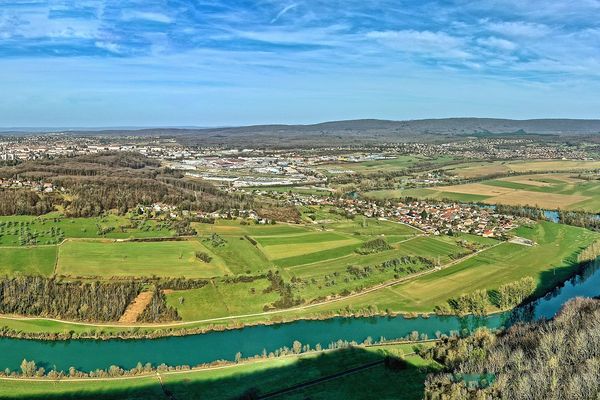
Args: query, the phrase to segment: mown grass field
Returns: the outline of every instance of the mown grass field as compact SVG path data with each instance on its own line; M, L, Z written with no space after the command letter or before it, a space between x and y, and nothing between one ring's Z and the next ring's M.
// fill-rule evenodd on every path
M329 171L350 170L357 173L367 174L371 173L385 171L383 172L402 170L420 164L426 163L435 166L443 165L454 160L451 156L441 156L432 158L421 156L398 156L398 157L390 159L355 162L339 161L320 165L318 169L327 174L330 174Z
M600 181L596 180L589 181L578 179L567 173L545 174L523 175L484 181L478 183L415 189L378 191L368 192L367 196L375 198L405 197L406 196L431 199L449 199L457 201L476 202L482 202L490 204L523 205L536 206L548 209L580 210L591 212L600 212Z
M4 248L0 248L0 273L5 274L42 275L50 276L53 272L57 257L58 246L40 246L38 247L28 247L20 248L16 247Z
M412 400L422 398L426 373L440 370L440 366L436 363L413 354L414 345L388 345L379 347L347 349L330 352L264 360L218 369L193 371L175 374L161 374L163 385L176 399L223 399L238 398L251 389L261 395L331 375L383 359L388 355L404 356L406 368L399 371L391 371L381 365L350 375L297 390L280 397L294 399L386 399L399 398ZM124 380L116 380L75 382L66 380L58 381L0 381L0 398L7 399L130 399L165 399L165 394L155 375Z
M69 240L60 246L56 271L56 275L78 276L82 277L89 276L109 277L114 276L182 276L190 278L206 278L231 273L223 260L203 245L197 239L183 241L161 242L117 242L74 240ZM196 251L208 253L214 258L208 263L198 260L195 255Z

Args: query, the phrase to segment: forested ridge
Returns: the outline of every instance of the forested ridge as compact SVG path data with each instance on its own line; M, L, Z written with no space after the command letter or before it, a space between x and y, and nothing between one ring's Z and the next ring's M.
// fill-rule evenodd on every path
M584 400L600 398L600 300L578 298L567 303L553 320L517 325L497 336L486 330L479 330L474 335L463 338L454 337L444 339L430 351L430 356L446 366L448 372L429 376L426 385L425 396L426 400L501 399L513 400L528 399L567 399Z

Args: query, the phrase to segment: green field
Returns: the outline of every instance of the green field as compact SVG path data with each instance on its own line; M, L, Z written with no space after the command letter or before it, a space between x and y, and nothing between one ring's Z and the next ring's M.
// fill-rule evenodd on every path
M59 249L59 257L56 270L56 275L79 276L98 276L102 277L121 276L181 276L191 278L204 278L224 275L230 273L224 261L209 250L197 240L165 242L118 242L70 240L61 245ZM195 255L196 250L212 254L213 258L209 264L197 259Z
M432 158L421 156L396 156L398 157L381 160L373 160L358 162L339 161L320 165L319 168L322 172L332 175L327 171L332 170L351 170L357 173L367 174L371 173L385 171L383 172L402 170L420 164L429 164L433 167L438 167L454 160L451 156L441 156Z
M531 247L508 243L503 243L446 269L391 287L379 290L347 301L343 300L335 304L336 310L348 306L355 309L359 309L374 305L381 309L416 312L431 312L435 306L444 304L450 298L479 289L494 289L505 283L511 282L526 276L533 276L538 282L538 293L542 294L570 275L576 265L577 252L599 238L599 234L580 228L546 222L542 222L531 228L525 227L518 228L516 234L537 241L537 246ZM321 310L330 309L324 306Z
M388 355L404 357L406 368L398 371L390 370L381 365L350 375L345 376L294 391L277 398L304 399L392 399L398 398L416 400L422 397L426 375L430 372L439 371L440 365L412 354L413 345L387 345L379 347L346 349L322 353L263 360L220 369L202 370L171 374L167 373L161 374L163 385L176 399L229 399L238 398L251 389L261 395L328 376L383 359ZM130 379L115 379L103 381L89 381L79 382L66 380L56 381L0 381L0 399L96 399L103 400L164 399L165 395L155 375Z
M10 247L0 248L0 273L5 274L44 275L50 276L53 272L57 258L57 246L41 246L37 247Z
M455 236L423 236L414 228L389 221L366 218L347 219L336 214L331 221L318 224L243 225L237 220L220 220L214 224L194 224L201 234L196 238L172 241L137 241L100 238L68 238L57 246L1 247L0 267L5 274L37 274L73 277L152 276L167 277L210 278L209 283L200 289L168 291L167 302L177 309L184 322L260 313L273 308L283 295L275 289L267 289L272 285L266 277L267 271L278 271L298 304L308 304L353 293L385 283L402 280L399 284L354 297L307 308L289 311L282 309L271 315L236 318L219 322L226 325L247 321L252 322L289 319L335 313L341 310L362 310L369 308L402 312L429 312L452 297L477 289L492 289L525 276L533 276L538 280L540 293L551 287L571 273L576 253L600 236L588 230L553 223L541 223L517 229L516 234L534 240L538 245L529 247L466 234ZM383 238L392 248L369 254L359 254L355 251L366 242L375 238ZM37 325L31 321L10 321L5 323L12 328L57 330L72 329L67 325ZM480 250L497 245L440 271L434 271L432 266L443 266L471 253L462 241ZM197 259L196 252L207 253L212 259L208 263ZM327 208L319 208L303 211L330 214ZM400 266L391 263L412 256ZM432 269L418 278L409 278L428 269ZM86 331L88 327L77 327L76 331ZM206 326L202 321L190 326ZM68 235L75 235L77 231L72 229Z
M176 307L183 320L191 321L237 315L264 312L264 306L272 303L279 298L278 294L273 292L267 293L262 293L269 285L268 281L263 279L252 282L224 283L214 282L199 289L181 290L168 293L167 298L168 304Z
M173 236L173 232L169 227L167 222L155 220L145 220L138 218L128 218L111 214L102 217L90 218L66 218L56 213L40 216L0 216L0 245L14 246L24 244L34 245L57 244L65 238L106 238L117 239L132 238L165 237Z

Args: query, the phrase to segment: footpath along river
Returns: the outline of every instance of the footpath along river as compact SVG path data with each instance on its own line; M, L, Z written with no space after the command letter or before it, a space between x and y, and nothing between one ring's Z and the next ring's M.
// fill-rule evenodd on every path
M427 318L381 317L357 318L337 318L319 321L300 321L276 325L247 327L242 329L196 335L155 339L125 340L87 340L47 341L0 338L0 368L18 370L22 359L35 360L37 365L49 369L66 370L72 366L83 372L115 365L128 369L134 367L138 361L144 363L191 366L220 359L233 360L238 351L245 357L262 353L264 348L268 352L284 346L290 347L295 339L312 347L319 344L326 348L329 343L342 340L362 342L368 337L378 340L382 337L389 339L403 337L414 331L427 334L431 339L438 333L448 333L465 329L472 330L480 326L495 328L509 325L518 319L552 318L565 302L576 297L594 297L600 295L600 261L588 266L583 274L576 276L544 297L514 311L482 317L431 316Z

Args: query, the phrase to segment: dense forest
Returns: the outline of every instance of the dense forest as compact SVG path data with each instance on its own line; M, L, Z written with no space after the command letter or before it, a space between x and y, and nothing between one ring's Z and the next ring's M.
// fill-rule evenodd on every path
M28 161L14 166L0 167L0 179L18 179L52 183L56 187L63 187L70 195L67 200L62 196L54 194L41 194L24 190L8 190L0 191L0 215L26 214L39 215L49 212L59 205L64 206L67 215L78 217L96 216L108 210L118 210L121 214L134 209L141 204L162 203L172 205L184 210L198 210L210 212L222 209L248 209L254 206L252 199L246 196L225 193L208 182L192 180L184 176L181 172L161 167L157 161L139 154L138 153L109 153L45 160Z
M442 374L430 375L427 380L425 396L426 400L501 399L513 400L528 399L600 399L600 300L578 298L567 303L553 320L517 325L496 336L485 329L478 330L474 335L462 338L457 337L445 338L430 351L429 355L445 365L447 371Z
M177 290L199 288L205 286L209 281L198 279L170 278L164 279L160 278L118 279L95 281L63 280L59 278L50 278L39 276L0 277L0 314L13 314L39 316L63 319L99 322L118 321L127 307L142 290L145 284L152 284L155 288L151 301L137 320L141 322L159 322L179 320L180 318L175 309L167 305L164 289Z
M132 280L83 282L79 281L63 281L56 279L37 276L0 277L0 313L39 316L74 320L97 321L117 321L131 301L135 298L142 288L141 283Z
M166 304L166 297L161 290L154 290L151 301L137 319L140 322L150 322L154 323L159 322L173 321L181 319L176 309Z

